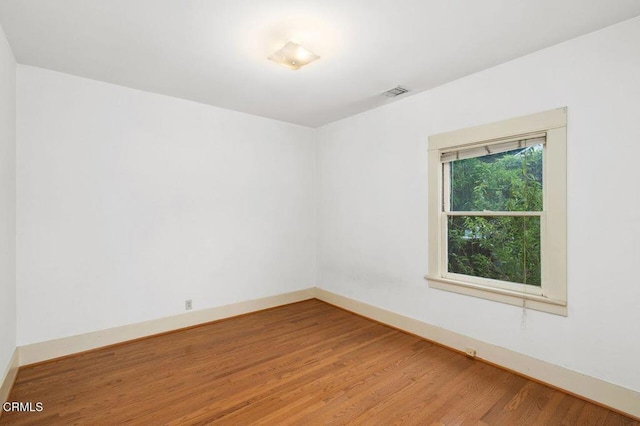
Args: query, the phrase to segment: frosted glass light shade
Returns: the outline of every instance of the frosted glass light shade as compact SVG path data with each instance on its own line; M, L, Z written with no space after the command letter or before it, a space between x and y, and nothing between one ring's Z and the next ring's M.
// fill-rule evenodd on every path
M294 70L296 70L303 66L308 64L315 60L320 58L319 56L299 44L289 41L280 49L268 57L270 60Z

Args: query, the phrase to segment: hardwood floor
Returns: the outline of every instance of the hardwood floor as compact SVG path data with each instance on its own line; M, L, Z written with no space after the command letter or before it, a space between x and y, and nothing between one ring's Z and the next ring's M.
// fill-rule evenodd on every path
M42 412L5 412L0 418L0 424L99 424L227 424L234 425L337 424L393 425L400 424L433 425L481 424L504 425L527 424L554 425L640 425L631 419L563 393L315 300L310 300L190 329L89 352L48 363L21 368L9 401L43 402Z

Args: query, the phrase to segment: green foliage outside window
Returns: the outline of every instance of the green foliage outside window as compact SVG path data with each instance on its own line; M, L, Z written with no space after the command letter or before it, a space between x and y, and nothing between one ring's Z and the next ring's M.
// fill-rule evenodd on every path
M448 270L455 273L539 286L541 285L540 250L540 218L536 216L469 216L449 216L448 221ZM541 211L543 206L542 185L542 145L529 147L486 156L454 161L450 163L451 182L450 199L451 210L475 212L490 211Z

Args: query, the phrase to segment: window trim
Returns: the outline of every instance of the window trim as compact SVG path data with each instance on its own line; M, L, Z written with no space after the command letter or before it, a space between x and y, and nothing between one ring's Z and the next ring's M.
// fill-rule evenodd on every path
M429 136L428 190L429 204L428 208L429 242L429 273L425 277L430 287L565 316L567 315L566 262L566 142L567 109L566 107L469 128ZM446 234L443 223L442 205L443 201L443 182L441 154L452 150L479 147L534 134L546 133L543 164L543 210L541 214L541 229L542 295L533 294L524 290L517 291L518 284L513 284L513 289L493 286L490 279L468 279L463 275L446 272L446 244L442 243Z

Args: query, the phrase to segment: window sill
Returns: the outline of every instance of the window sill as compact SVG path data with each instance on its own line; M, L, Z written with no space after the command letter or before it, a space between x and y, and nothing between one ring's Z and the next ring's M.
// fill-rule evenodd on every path
M515 291L497 288L476 284L429 276L424 276L431 288L443 290L471 296L513 305L518 306L523 306L523 302L526 308L563 316L567 316L567 309L566 302L532 294L525 294Z

